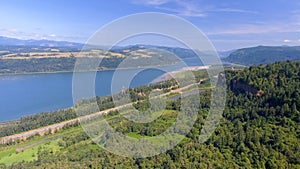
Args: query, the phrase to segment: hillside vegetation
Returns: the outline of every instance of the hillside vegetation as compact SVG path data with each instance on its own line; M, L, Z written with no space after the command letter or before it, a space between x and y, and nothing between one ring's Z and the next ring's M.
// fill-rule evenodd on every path
M178 63L182 59L197 59L199 65L203 65L193 50L182 48L145 45L138 45L122 47L114 47L108 51L99 47L87 47L82 49L77 47L58 47L36 46L0 46L0 74L26 73L45 72L73 71L76 61L82 59L89 60L90 63L97 63L101 61L96 70L115 69L123 62L122 68L136 68L154 66L163 66ZM202 54L204 56L208 55Z
M114 69L118 67L123 61L123 66L120 68L136 68L143 67L169 65L179 62L179 59L173 56L169 51L161 49L153 49L141 47L124 49L116 52L108 51L101 49L85 49L83 52L78 49L69 47L51 47L51 48L31 46L0 46L0 74L11 73L9 74L18 73L25 73L48 72L73 71L76 61L82 59L91 63L97 63L101 61L98 67L90 70L85 70L83 71Z
M253 65L266 64L273 63L277 61L286 61L290 60L291 61L296 60L300 60L300 46L293 47L285 46L273 46L275 47L267 46L260 46L256 47L239 49L233 52L226 58L224 58L225 61L239 64L248 65Z
M226 75L228 87L227 104L220 123L211 138L203 144L198 143L199 133L206 119L210 104L210 92L200 93L201 104L196 122L188 135L183 136L183 141L172 149L159 155L152 157L135 159L118 156L108 152L101 147L92 142L79 126L65 129L53 135L37 136L24 142L0 146L0 168L125 168L231 168L264 168L268 169L281 168L300 168L300 62L277 62L264 66L252 66L244 70L236 71L227 71ZM142 124L133 123L117 113L107 115L107 120L116 130L134 138L151 137L159 134L167 129L176 119L177 113L180 108L180 99L167 102L167 108L159 118L150 123ZM258 95L253 92L253 88L262 92ZM232 84L236 82L244 84L237 86ZM145 107L142 103L136 107Z

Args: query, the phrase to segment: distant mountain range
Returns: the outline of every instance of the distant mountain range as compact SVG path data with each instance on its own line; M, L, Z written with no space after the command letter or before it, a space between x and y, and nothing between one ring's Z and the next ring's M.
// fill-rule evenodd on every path
M294 47L288 46L259 46L255 47L239 49L233 52L227 57L223 59L224 61L245 65L255 65L273 63L277 61L285 61L289 60L292 61L296 60L300 60L300 46L292 46Z
M79 43L63 41L58 41L42 39L43 40L34 40L32 39L28 40L24 40L13 38L6 37L0 36L0 45L4 45L21 46L33 46L50 47L81 47L84 45L80 43Z
M300 46L259 46L255 47L245 48L234 50L218 52L219 55L222 61L232 63L249 66L252 65L266 64L273 63L279 61L285 61L289 60L291 61L300 60ZM119 47L115 48L116 52L121 52L126 49L132 50L136 50L140 48L155 48L165 50L175 54L181 58L189 58L198 57L194 52L194 51L189 49L176 47L153 46L149 45L132 45L134 46ZM202 56L206 55L204 52Z
M36 40L32 39L28 40L23 40L19 39L0 36L0 46L22 46L27 47L25 46L46 47L64 47L81 48L86 44L71 42L66 41L62 41L46 40L47 39L40 40ZM145 49L154 48L164 50L171 52L172 52L177 55L183 57L192 57L196 56L194 52L192 50L184 48L176 47L157 46L151 45L137 44L139 45L120 46L116 46L111 49L112 50L116 52L121 52L124 50L130 50ZM232 51L226 51L224 52L219 52L220 57L226 57ZM91 49L98 48L94 46L84 47L87 49ZM105 49L108 48L104 46L102 47L97 47Z
M291 61L296 60L300 60L300 46L259 46L255 47L245 48L235 50L225 51L219 51L218 53L224 62L228 62L250 66L249 65L267 64L272 63L278 61L284 61L289 60ZM3 46L24 46L25 49L27 45L28 46L48 47L55 48L63 48L64 51L69 50L67 49L73 50L75 49L80 51L84 44L80 43L64 41L44 40L23 40L19 39L0 36L0 49L2 45ZM125 50L133 50L154 48L159 49L165 50L175 54L182 58L197 57L193 51L189 49L177 47L156 46L152 45L146 45L140 44L142 45L118 46L114 46L111 50L116 52L121 53ZM96 48L98 48L94 46L90 46L87 50Z

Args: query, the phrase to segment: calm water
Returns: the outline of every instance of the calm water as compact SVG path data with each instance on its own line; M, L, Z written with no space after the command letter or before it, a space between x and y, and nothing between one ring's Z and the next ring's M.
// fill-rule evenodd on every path
M46 112L71 107L73 106L72 89L72 73L52 73L48 74L41 74L19 75L0 75L0 121L5 121L17 119L23 116L42 112ZM115 71L98 71L95 82L96 86L95 92L97 96L111 95L111 81ZM130 87L146 85L164 73L163 71L156 69L147 69L135 75L137 76L131 81ZM182 65L174 65L170 67L163 67L171 71L178 69ZM122 70L122 72L125 76L136 71L136 70ZM194 60L187 60L188 65L197 65Z
M73 106L72 89L72 73L54 73L52 74L44 74L22 75L4 76L0 76L0 91L1 95L0 100L0 114L1 116L0 121L6 121L20 118L21 116L43 112L67 108ZM96 87L95 92L97 96L111 95L111 86L110 88L111 81L114 71L102 71L97 73L97 76L95 81ZM159 76L163 74L161 71L153 69L149 69L138 74L131 83L131 87L137 86L146 85ZM130 73L130 70L124 70L123 73Z

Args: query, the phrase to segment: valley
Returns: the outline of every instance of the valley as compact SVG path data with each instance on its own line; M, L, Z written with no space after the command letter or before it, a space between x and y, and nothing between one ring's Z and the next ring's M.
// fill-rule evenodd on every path
M225 111L220 123L211 138L203 144L198 143L199 132L207 116L210 105L210 91L200 93L201 104L196 122L189 134L184 136L180 144L165 153L152 157L141 159L135 159L118 156L104 150L105 144L93 142L86 134L78 124L64 128L52 134L50 133L43 136L38 135L23 141L0 146L0 160L2 168L41 167L55 168L64 167L72 168L88 166L115 167L129 167L133 168L156 167L163 165L167 167L183 167L191 168L195 167L232 168L242 166L246 168L271 168L278 166L285 168L299 168L300 164L299 144L300 134L299 104L300 99L299 88L299 62L279 62L263 66L253 66L244 70L226 70L226 78L229 87ZM178 100L169 100L166 109L159 118L150 123L142 124L133 123L116 112L108 113L105 118L114 129L130 137L140 139L157 135L168 128L175 120L179 109L180 99ZM263 95L257 96L250 92L230 85L234 80L238 80L264 91ZM109 107L109 98L102 98L101 103ZM147 102L140 102L136 106L140 108L147 107ZM141 87L132 91L146 90ZM192 156L182 156L178 154L189 154ZM135 97L142 97L137 92ZM203 88L200 84L199 89Z

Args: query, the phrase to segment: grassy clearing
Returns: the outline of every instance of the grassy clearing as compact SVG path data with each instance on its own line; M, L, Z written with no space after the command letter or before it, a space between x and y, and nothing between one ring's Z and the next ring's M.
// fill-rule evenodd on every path
M17 162L28 161L32 161L36 160L37 157L38 147L33 147L35 148L28 149L21 152L18 152L14 149L8 150L5 156L1 156L0 159L0 163L3 163L7 165L10 165Z
M4 151L0 153L0 163L3 163L7 165L10 165L14 163L25 161L33 161L37 159L38 152L39 148L51 150L54 152L55 152L59 151L60 147L58 145L58 140L55 140L47 142L39 144L27 149L25 149L19 152L14 149L14 148Z
M51 150L55 153L61 151L67 151L67 149L60 147L58 143L64 136L76 134L82 132L83 128L80 126L76 126L78 127L73 127L59 131L55 134L42 136L34 136L28 140L13 144L9 145L0 145L0 162L8 166L13 165L11 164L20 162L24 161L26 162L35 161L37 158L39 149ZM165 144L170 140L166 140L163 142L160 141L163 139L152 138L149 136L142 136L135 132L126 133L127 136L134 138L149 138L153 144L161 145ZM165 123L170 124L175 122L174 116L176 116L178 112L171 110L166 110L162 112L154 112L161 114L167 121L159 121ZM86 144L91 148L96 150L101 149L98 144ZM111 121L120 118L120 114L106 118L106 120ZM78 144L88 143L92 143L91 139L74 144L74 146ZM179 136L179 135L175 137L179 137L184 138L184 136ZM159 138L162 136L158 136Z
M79 125L79 127L75 127L59 131L59 132L52 135L40 136L36 136L26 141L10 145L4 145L0 147L0 163L3 163L7 165L10 165L17 162L28 161L32 161L36 160L39 147L51 150L54 152L61 150L57 143L61 138L65 135L82 131L82 129ZM17 150L21 150L18 153Z

